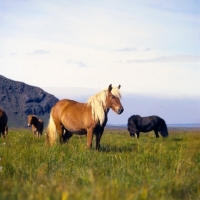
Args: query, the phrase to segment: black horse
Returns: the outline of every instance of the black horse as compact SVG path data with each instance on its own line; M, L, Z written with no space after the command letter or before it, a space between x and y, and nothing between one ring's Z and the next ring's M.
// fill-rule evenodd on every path
M133 137L134 135L138 138L139 138L140 132L149 132L153 130L154 130L157 139L159 136L158 131L163 136L161 137L166 137L168 136L168 132L167 127L165 121L161 118L157 116L152 116L142 117L138 115L132 115L128 120L128 125L127 123L128 129L129 133L130 131L130 136Z

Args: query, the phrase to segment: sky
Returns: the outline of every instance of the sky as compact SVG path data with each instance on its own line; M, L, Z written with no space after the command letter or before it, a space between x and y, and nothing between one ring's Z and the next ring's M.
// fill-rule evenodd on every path
M0 74L8 78L41 88L53 94L60 99L65 98L74 99L78 101L85 101L91 96L106 88L111 84L115 86L121 85L122 100L125 110L120 116L110 112L108 123L113 124L126 124L128 117L134 114L147 115L159 115L169 123L200 123L200 18L200 2L196 0L153 0L149 1L145 0L97 0L93 1L71 0L42 0L38 1L28 0L1 0L0 7Z

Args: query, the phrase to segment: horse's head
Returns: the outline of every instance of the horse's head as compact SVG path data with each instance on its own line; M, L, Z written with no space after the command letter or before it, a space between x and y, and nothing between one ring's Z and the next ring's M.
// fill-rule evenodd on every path
M106 100L106 104L108 108L110 108L115 112L118 114L121 114L124 110L124 109L120 101L120 97L121 97L119 90L121 86L120 85L116 88L113 88L111 83L108 88L108 92Z
M33 115L29 115L28 118L28 126L31 126L33 117Z
M168 132L167 128L160 131L160 132L163 138L168 137Z

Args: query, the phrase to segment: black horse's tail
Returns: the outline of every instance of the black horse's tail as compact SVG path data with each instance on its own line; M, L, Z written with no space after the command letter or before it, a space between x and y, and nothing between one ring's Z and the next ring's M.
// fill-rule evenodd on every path
M168 137L169 133L168 135L168 131L166 123L162 118L162 125L160 131L161 135L163 136L161 137Z

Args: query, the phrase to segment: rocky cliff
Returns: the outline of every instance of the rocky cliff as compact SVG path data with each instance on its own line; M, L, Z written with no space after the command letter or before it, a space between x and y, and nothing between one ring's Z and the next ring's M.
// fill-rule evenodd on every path
M49 116L51 109L55 104L58 100L56 97L46 92L40 88L29 85L22 82L12 80L0 75L0 108L4 109L6 112L8 116L8 123L9 127L25 127L27 124L27 116L31 114L37 115L40 118L44 120L46 127L49 117Z

